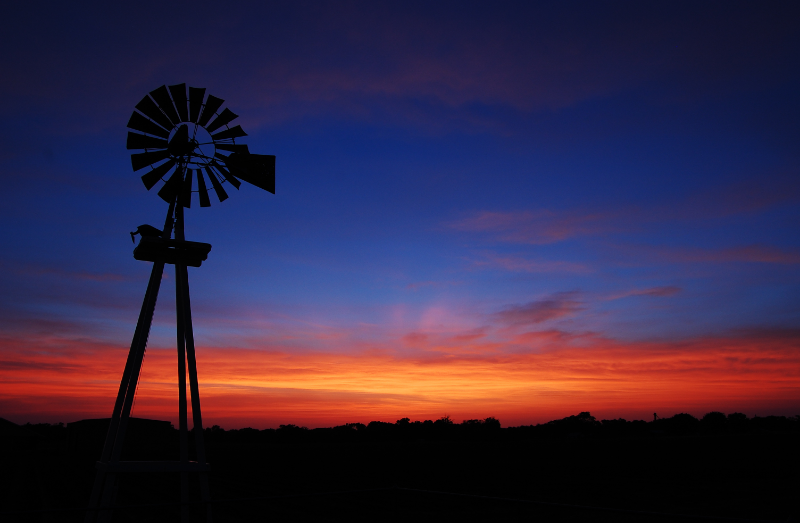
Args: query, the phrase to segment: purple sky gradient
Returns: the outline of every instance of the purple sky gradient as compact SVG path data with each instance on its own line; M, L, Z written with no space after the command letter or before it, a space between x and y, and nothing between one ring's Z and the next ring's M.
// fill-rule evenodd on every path
M226 202L187 210L186 238L213 244L208 262L189 272L198 344L254 349L266 339L289 350L333 352L391 341L414 347L441 336L463 341L519 329L597 336L622 342L661 342L800 329L800 9L787 2L672 2L661 5L632 2L491 3L451 2L258 2L225 6L219 3L66 4L26 2L7 6L0 34L0 118L0 217L4 226L0 270L0 351L13 351L17 340L77 340L125 347L130 340L151 266L132 259L129 231L144 223L162 226L167 204L143 187L125 149L126 122L140 97L164 83L205 87L239 115L251 151L277 155L277 195L245 185ZM151 345L169 347L174 341L173 274L168 271L156 313Z

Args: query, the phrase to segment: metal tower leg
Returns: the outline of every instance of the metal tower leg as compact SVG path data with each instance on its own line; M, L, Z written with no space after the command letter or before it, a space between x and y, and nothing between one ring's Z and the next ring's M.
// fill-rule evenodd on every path
M154 310L157 299L164 268L164 262L154 262L147 288L129 352L114 409L101 456L100 463L119 460L130 411L138 380L145 349L150 330ZM110 518L111 512L106 510L98 512L98 508L109 507L113 501L113 494L116 477L114 473L106 473L104 469L98 468L89 504L89 509L85 517L85 522L90 523L95 520L105 521ZM173 226L174 202L169 208L165 223L163 236L165 239L171 236Z
M176 271L176 288L180 289L180 295L178 299L181 303L180 308L183 312L183 328L190 383L194 433L197 458L197 463L206 464L203 429L196 364L196 359L194 342L188 279L188 270L185 264L179 261L175 263ZM212 523L212 515L210 501L210 494L207 474L201 473L199 477L202 498L206 505L206 518L208 523ZM176 211L176 240L184 241L183 214L183 207L178 207Z
M179 399L179 417L180 461L185 464L189 462L188 449L188 443L186 381L186 358L185 335L182 289L178 283L181 278L179 267L175 267L176 292L176 302L178 365ZM189 506L187 505L189 498L188 473L184 471L181 475L181 509L181 523L189 522Z

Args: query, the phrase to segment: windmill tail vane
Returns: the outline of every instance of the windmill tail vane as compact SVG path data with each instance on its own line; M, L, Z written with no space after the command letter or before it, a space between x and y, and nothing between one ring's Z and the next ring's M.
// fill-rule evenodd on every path
M206 94L204 88L187 87L180 84L154 89L136 105L128 124L127 149L143 151L130 155L134 172L147 169L141 178L148 191L161 184L157 193L169 206L163 229L145 223L129 234L134 242L137 235L141 237L134 251L134 259L154 263L132 341L106 437L85 519L86 523L111 521L119 475L135 472L155 471L180 474L181 522L190 521L188 474L199 475L200 494L204 504L204 520L212 522L208 476L210 465L206 463L188 280L187 266L200 267L212 248L210 244L184 240L184 208L191 208L192 193L196 193L201 207L210 207L209 193L212 188L220 202L227 200L226 183L238 190L243 182L275 194L275 156L251 153L241 140L247 135L240 125L229 126L238 116L227 108L221 109L225 100ZM176 328L178 351L178 377L179 461L121 461L121 454L142 365L165 264L175 265L176 299ZM188 374L195 442L195 460L189 460L187 390Z

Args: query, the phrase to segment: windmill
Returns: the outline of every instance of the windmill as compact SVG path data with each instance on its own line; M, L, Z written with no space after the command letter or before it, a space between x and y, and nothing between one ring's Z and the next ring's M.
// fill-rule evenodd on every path
M187 266L200 267L212 248L210 244L186 241L184 235L184 208L191 208L192 193L197 193L201 208L210 206L208 180L220 203L228 198L225 185L238 189L243 181L275 194L275 156L249 153L247 145L236 142L247 135L240 126L229 126L238 117L228 108L220 110L225 100L205 94L205 89L191 87L181 84L154 89L137 104L128 124L127 149L144 151L131 154L133 171L145 171L141 178L148 191L160 184L158 194L169 206L163 229L141 224L130 236L142 235L134 251L135 259L154 263L130 348L100 460L85 522L109 521L117 477L121 473L162 471L181 473L181 520L188 521L188 473L198 473L202 500L205 504L207 521L212 521L203 435L189 292ZM180 461L119 461L141 368L165 264L175 265L178 364ZM188 370L197 461L189 461L186 383Z

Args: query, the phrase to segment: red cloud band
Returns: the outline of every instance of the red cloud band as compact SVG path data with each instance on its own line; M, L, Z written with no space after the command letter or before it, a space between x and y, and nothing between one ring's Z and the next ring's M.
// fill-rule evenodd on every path
M685 410L699 415L709 410L744 411L749 414L793 414L800 409L800 333L794 331L741 333L734 336L696 339L680 342L625 343L590 335L576 336L552 331L526 333L500 344L479 337L458 341L428 337L414 349L391 345L348 352L289 352L266 349L199 348L201 395L206 421L232 428L244 426L266 427L284 423L326 426L356 421L437 418L447 413L456 419L496 416L507 426L539 422L587 409L601 417L647 417L655 410L667 415ZM6 343L0 368L0 410L13 421L62 421L109 416L125 357L125 350L102 346L83 348L74 345L47 352ZM175 350L148 349L134 415L174 420L177 410Z

